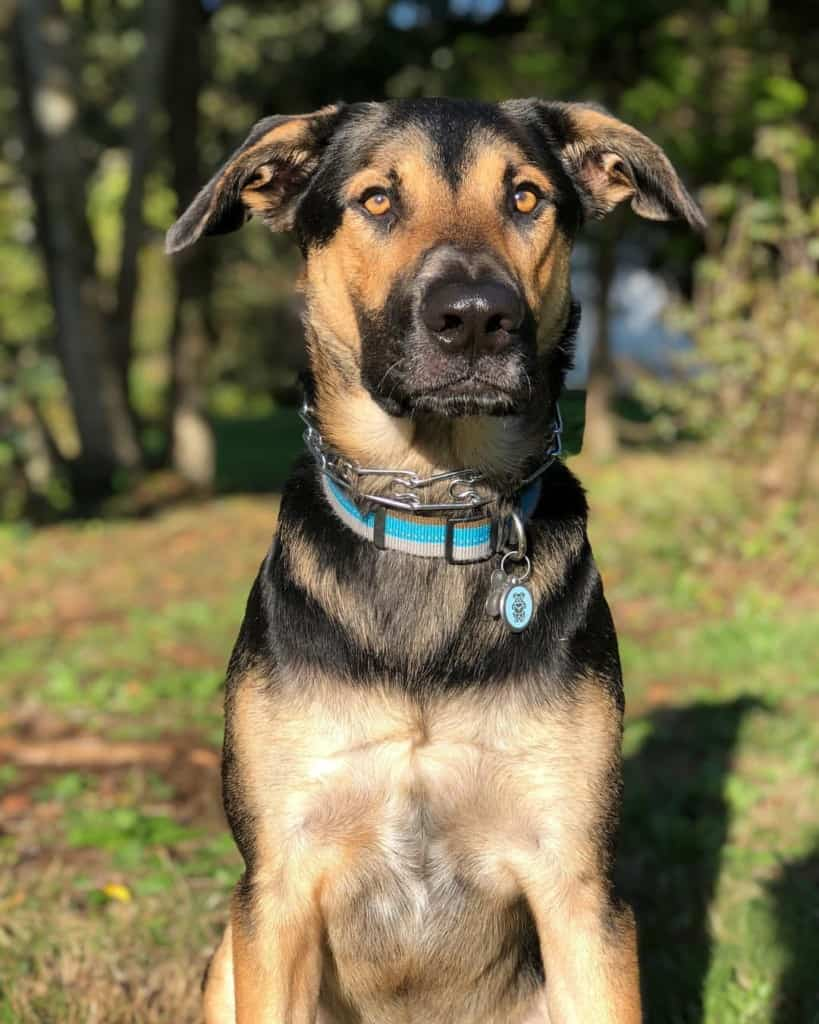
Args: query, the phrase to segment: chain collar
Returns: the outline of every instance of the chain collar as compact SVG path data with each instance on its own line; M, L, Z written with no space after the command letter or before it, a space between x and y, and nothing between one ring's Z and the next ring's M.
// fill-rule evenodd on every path
M323 474L347 491L355 502L416 514L439 515L445 513L473 513L495 502L496 497L483 495L476 487L487 479L480 471L472 469L455 470L422 477L410 470L362 467L357 463L344 457L326 442L320 432L311 407L306 399L299 414L306 427L303 437L306 446ZM540 477L560 455L562 450L561 438L563 426L559 408L556 404L547 450L543 460L535 470L516 484L515 490L519 491ZM423 492L439 483L447 483L451 502L427 503L423 501ZM388 494L368 494L367 481L370 477L388 481Z

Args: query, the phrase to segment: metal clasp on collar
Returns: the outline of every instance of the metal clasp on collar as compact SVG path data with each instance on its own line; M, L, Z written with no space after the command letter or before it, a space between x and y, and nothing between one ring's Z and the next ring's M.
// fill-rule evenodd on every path
M512 561L523 561L527 553L527 542L525 528L520 512L516 509L511 511L505 519L500 548L504 554L510 555Z
M495 550L500 557L499 568L504 573L508 573L507 562L523 565L521 580L528 578L531 564L527 554L528 547L524 522L519 510L513 509L504 520L500 536L500 543Z
M484 560L489 556L480 555L472 559L455 559L455 533L456 527L461 526L467 527L472 524L484 522L487 517L480 515L468 517L458 518L448 518L445 523L444 546L444 556L447 563L460 565ZM490 529L490 553L496 549L497 526L498 520L492 519Z

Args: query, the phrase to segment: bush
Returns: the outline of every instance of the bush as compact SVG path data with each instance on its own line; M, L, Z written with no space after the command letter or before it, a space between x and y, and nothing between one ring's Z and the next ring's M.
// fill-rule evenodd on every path
M819 199L808 203L800 197L798 175L801 164L813 155L814 145L796 129L764 128L757 136L755 155L776 167L778 187L770 198L758 198L724 184L704 191L702 201L713 227L708 234L706 254L697 262L692 299L675 307L671 317L693 340L693 349L682 358L679 375L672 381L646 381L641 384L642 395L664 410L657 420L666 434L694 433L733 458L759 463L758 481L764 490L788 497L798 497L816 477L817 427L819 423L819 276Z

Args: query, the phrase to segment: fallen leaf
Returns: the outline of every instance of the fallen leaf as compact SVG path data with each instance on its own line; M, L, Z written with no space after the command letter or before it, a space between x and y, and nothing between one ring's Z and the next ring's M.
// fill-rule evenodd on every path
M120 883L107 883L101 890L104 895L110 900L124 903L131 902L132 898L132 893L128 887Z
M31 806L32 801L29 795L23 792L9 793L0 799L0 814L11 816L17 816L28 811Z

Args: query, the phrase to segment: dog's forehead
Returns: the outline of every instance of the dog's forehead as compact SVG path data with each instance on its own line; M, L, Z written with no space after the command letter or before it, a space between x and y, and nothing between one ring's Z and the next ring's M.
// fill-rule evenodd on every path
M427 164L432 172L443 178L455 189L459 186L467 169L487 151L505 155L510 159L537 159L538 155L524 127L493 104L449 99L416 99L364 105L352 110L328 157L348 177L367 167L373 166L385 172L402 163Z
M404 210L411 224L437 221L442 228L453 231L453 217L472 231L500 220L500 195L518 172L557 200L559 228L570 235L577 220L574 192L546 136L534 129L522 103L514 111L499 104L438 98L419 99L353 104L345 108L325 151L298 214L297 227L303 251L322 248L337 234L350 203L368 187L396 184L401 198L410 200Z

